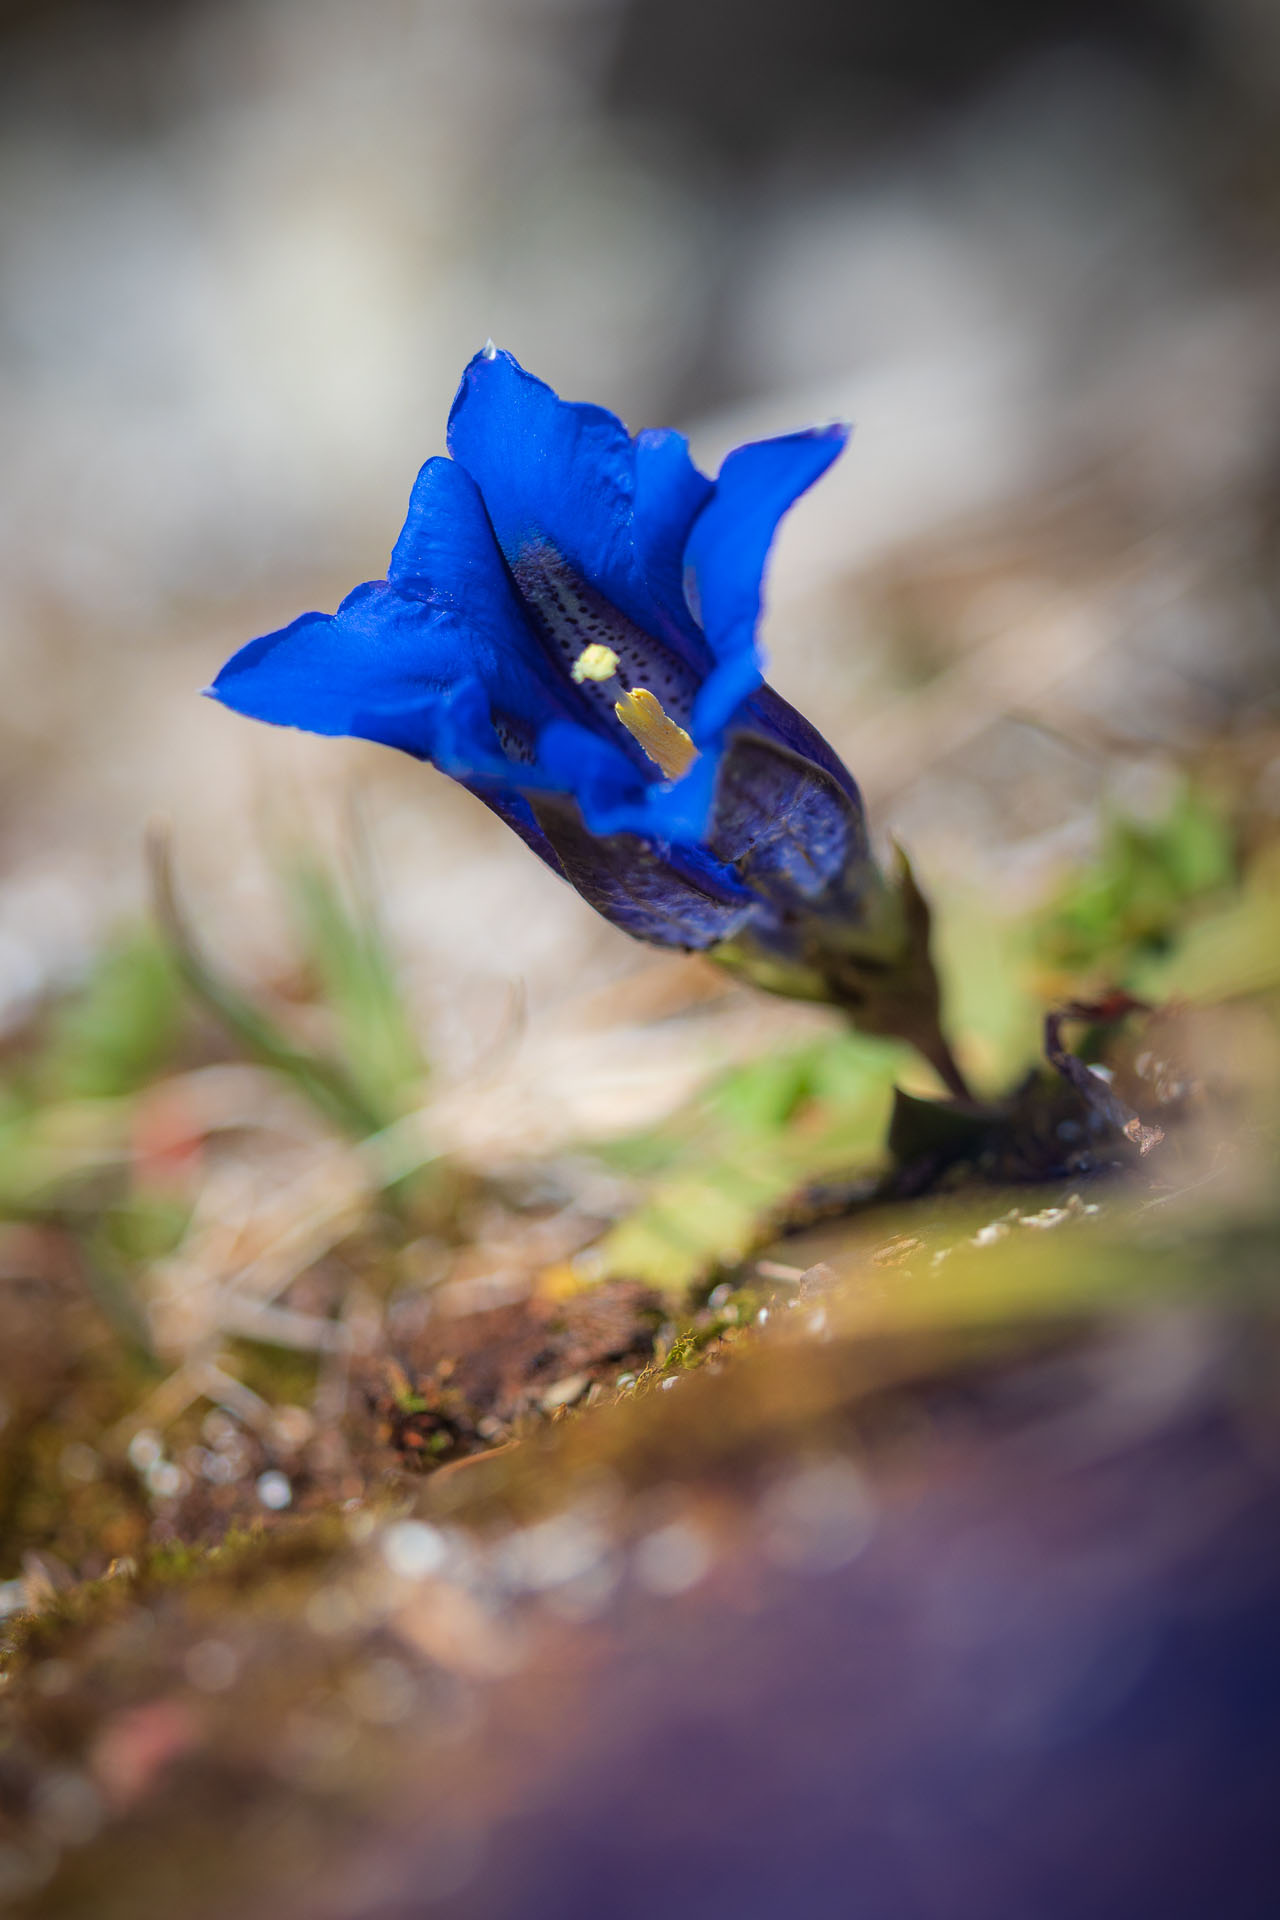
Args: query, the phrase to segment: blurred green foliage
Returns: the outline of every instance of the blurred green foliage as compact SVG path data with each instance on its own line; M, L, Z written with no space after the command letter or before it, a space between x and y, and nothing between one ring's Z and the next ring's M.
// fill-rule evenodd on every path
M83 988L50 1013L39 1044L0 1078L0 1210L27 1217L75 1205L103 1288L125 1298L130 1271L165 1256L181 1241L190 1202L176 1192L151 1191L132 1177L134 1101L160 1075L209 1058L209 1047L262 1064L303 1095L335 1128L360 1141L390 1128L419 1102L428 1073L362 860L331 865L297 842L276 857L280 888L293 924L301 1008L245 991L196 939L179 905L163 848L156 860L160 929L134 928L112 939ZM1188 994L1201 999L1264 991L1280 982L1280 863L1263 853L1240 881L1227 810L1184 781L1162 820L1141 823L1113 814L1106 820L1100 852L1037 911L1001 916L984 900L943 897L937 923L948 1019L976 1085L994 1096L1008 1089L1037 1060L1047 975L1054 997L1085 991L1101 980L1152 995ZM905 1050L833 1028L827 1034L729 1070L686 1111L641 1135L591 1151L641 1185L640 1203L585 1258L583 1272L639 1278L676 1292L742 1260L766 1237L782 1203L810 1182L882 1164L895 1084L928 1094Z
M1164 954L1154 955L1136 974L1136 989L1153 1002L1173 997L1199 1003L1273 995L1280 991L1280 843L1274 843L1254 856L1239 886L1215 900L1211 909L1191 919L1178 940Z
M804 1182L876 1161L882 1151L895 1086L910 1058L906 1048L839 1031L730 1070L690 1109L658 1131L598 1151L610 1164L652 1180L644 1199L588 1255L591 1272L635 1278L677 1294L721 1267L738 1264L762 1241L775 1209Z
M1280 989L1280 852L1264 850L1241 876L1228 810L1184 780L1163 817L1143 824L1113 813L1106 818L1099 854L1067 877L1047 904L1028 913L998 913L984 899L945 897L936 918L938 962L945 985L945 1015L974 1084L990 1097L1002 1097L1039 1061L1045 1005L1110 986L1125 987L1157 1004L1171 997L1207 1003ZM906 1052L835 1031L821 1040L765 1057L727 1073L684 1117L607 1150L610 1162L644 1183L646 1190L636 1209L593 1250L594 1272L637 1277L674 1292L744 1260L767 1236L781 1204L805 1185L840 1171L881 1166L895 1082L922 1092Z
M343 879L308 849L300 849L282 865L282 877L298 934L302 959L316 980L320 999L330 1017L338 1057L368 1111L383 1127L401 1115L413 1102L426 1076L426 1064L399 985L372 888L355 878Z
M277 1072L340 1129L360 1139L381 1132L405 1111L412 1087L424 1077L424 1064L396 983L394 967L371 901L349 900L338 877L312 854L290 855L282 862L281 883L293 907L300 935L302 971L314 982L321 1008L328 1015L334 1041L330 1050L298 1043L279 1015L239 987L198 943L177 898L168 845L154 838L150 847L157 914L186 985L248 1057Z
M1105 969L1110 985L1132 986L1136 966L1171 950L1192 909L1229 890L1238 875L1232 833L1217 806L1188 782L1182 782L1165 816L1154 822L1139 822L1112 812L1105 820L1098 858L1070 876L1055 899L1034 919L1031 931L1035 956L1042 964L1072 975Z
M128 1151L129 1104L126 1099L88 1101L47 1099L30 1079L25 1078L0 1089L0 1217L30 1218L82 1199L88 1204L100 1203L114 1187Z
M165 1255L180 1239L189 1208L173 1194L136 1190L133 1184L137 1099L167 1075L218 1057L248 1058L277 1073L340 1130L362 1140L399 1120L420 1095L427 1071L370 891L343 877L309 851L292 854L281 866L281 885L294 918L300 976L309 984L323 1045L302 1034L302 1024L241 987L198 944L177 902L163 849L156 860L159 922L128 926L108 939L82 986L44 1011L0 1074L0 1217L35 1218L72 1208L83 1217L104 1274Z
M183 995L179 971L170 948L152 926L142 925L119 932L104 948L82 990L56 1008L39 1075L46 1093L55 1098L95 1100L117 1097L136 1091L165 1068L176 1050L182 1025Z

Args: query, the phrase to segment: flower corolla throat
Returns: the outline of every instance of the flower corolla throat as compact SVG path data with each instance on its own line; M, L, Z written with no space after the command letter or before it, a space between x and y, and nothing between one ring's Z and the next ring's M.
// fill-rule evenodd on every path
M614 712L619 721L658 767L666 781L677 780L686 774L700 755L689 733L672 720L654 694L644 686L620 691L614 702ZM588 681L606 686L617 679L619 658L612 648L600 643L592 643L583 649L570 672L577 685Z

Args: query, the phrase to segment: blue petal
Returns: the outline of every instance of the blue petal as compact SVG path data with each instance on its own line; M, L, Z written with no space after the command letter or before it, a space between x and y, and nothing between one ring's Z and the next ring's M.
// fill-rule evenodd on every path
M563 798L535 797L532 803L537 823L554 849L565 877L593 908L625 932L650 943L686 950L702 950L735 935L756 910L755 897L732 876L699 852L672 852L630 834L599 835L589 830L575 805Z
M471 686L488 692L512 753L532 759L538 732L548 722L573 710L532 633L507 575L473 481L453 462L441 459L427 462L415 485L406 526L395 548L388 583L365 583L345 599L335 615L311 613L239 650L208 691L227 706L256 718L327 735L357 735L433 758L433 731L443 697Z
M280 631L260 637L241 648L223 668L207 692L229 708L257 719L325 735L341 736L364 733L357 716L380 703L421 711L428 694L441 691L450 676L425 673L424 662L429 656L430 618L420 606L402 599L383 583L367 583L353 590L333 616L310 611ZM381 739L381 732L364 736Z
M764 571L779 520L800 495L823 474L846 444L849 428L838 424L743 446L726 457L710 501L693 526L685 552L687 592L716 659L734 670L712 677L702 691L695 710L695 738L709 735L725 722L742 696L747 670L742 663L754 659Z
M832 776L851 798L860 804L860 794L852 775L834 750L805 717L789 704L770 686L765 684L752 694L736 717L737 723L747 730L774 740L815 764Z
M516 577L529 549L549 548L641 631L668 643L688 662L704 669L710 662L683 595L683 558L689 532L712 493L711 483L693 466L684 437L670 430L643 432L633 440L615 414L596 406L563 402L548 385L525 372L510 354L485 352L476 356L465 372L449 419L448 448L478 484L499 543Z
M652 782L637 773L630 761L609 744L584 733L580 728L557 723L548 728L541 739L535 779L527 789L573 793L588 830L597 835L638 834L664 845L696 850L703 841L714 795L719 748L702 753L682 779L671 783Z
M735 735L721 757L707 847L715 858L735 865L753 890L781 903L840 894L847 877L855 876L870 854L861 802L819 766L771 740L744 733Z
M502 708L542 721L575 711L572 694L548 663L531 629L497 546L485 504L473 479L452 459L436 458L426 461L414 483L405 524L392 552L387 581L404 597L433 610L438 617L433 629L437 648L447 642L455 649L450 677L473 674L496 695Z

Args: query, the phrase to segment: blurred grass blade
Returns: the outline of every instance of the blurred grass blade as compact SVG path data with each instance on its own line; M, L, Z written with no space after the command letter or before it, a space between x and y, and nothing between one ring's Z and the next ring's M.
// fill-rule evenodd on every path
M171 847L167 829L153 826L146 838L156 920L169 941L180 973L190 990L211 1010L251 1057L286 1077L316 1106L344 1130L361 1138L380 1130L383 1117L372 1108L358 1084L339 1063L298 1048L275 1021L217 970L197 943L178 902L173 875Z
M398 985L395 967L380 924L372 887L361 883L363 875L357 871L349 900L337 878L314 854L304 850L289 856L282 871L307 963L333 1020L344 1067L369 1110L379 1115L381 1126L389 1125L413 1104L427 1069Z
M111 1099L136 1091L167 1066L180 1035L182 994L179 974L172 952L153 928L142 926L117 936L99 957L84 987L56 1010L39 1073L40 1081L55 1098L79 1100Z

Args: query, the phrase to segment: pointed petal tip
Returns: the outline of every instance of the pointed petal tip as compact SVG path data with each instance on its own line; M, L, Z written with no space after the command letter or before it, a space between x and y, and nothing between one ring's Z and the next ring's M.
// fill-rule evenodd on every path
M231 678L224 669L210 684L199 689L198 697L208 700L232 713L247 713L248 717L255 717L250 708L246 707L242 698L238 698L230 689L227 683ZM228 662L228 667L234 663Z
M519 372L524 372L511 354L497 345L492 337L488 337L472 355L463 370L451 412L456 409L478 378L484 380L493 372L504 366L512 368Z
M468 400L480 396L492 405L493 395L502 395L511 376L515 376L516 381L538 385L510 352L500 347L489 337L472 356L463 370L449 413L446 439L450 454L455 457L453 439L456 423Z

